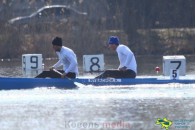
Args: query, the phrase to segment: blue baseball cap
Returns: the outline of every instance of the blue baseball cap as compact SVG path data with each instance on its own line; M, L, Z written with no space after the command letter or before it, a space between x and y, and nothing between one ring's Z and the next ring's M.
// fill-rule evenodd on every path
M108 42L108 44L112 44L119 45L119 38L116 36L110 36Z

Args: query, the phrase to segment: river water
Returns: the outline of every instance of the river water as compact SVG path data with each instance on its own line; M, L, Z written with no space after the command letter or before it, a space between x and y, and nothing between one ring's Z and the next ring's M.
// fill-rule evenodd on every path
M66 90L51 88L38 88L26 90L0 90L0 129L3 130L114 130L162 130L161 125L156 124L157 118L166 118L173 122L169 129L174 130L174 129L185 130L195 130L195 84L175 84L153 85L145 85L110 86L101 86L97 87L93 86L87 86L81 85L78 89ZM162 67L162 56L152 56L146 57L142 56L137 58L138 66L138 77L155 76L154 67L158 66ZM0 60L0 77L22 77L21 68L21 60ZM187 64L187 74L186 78L195 78L195 56L186 56ZM115 56L110 56L105 58L106 68L115 68L118 66L118 62ZM86 74L82 72L82 66L80 66L79 66L81 77L93 77L97 74ZM57 60L48 60L44 61L46 69L53 64ZM80 65L82 64L82 61L78 61Z

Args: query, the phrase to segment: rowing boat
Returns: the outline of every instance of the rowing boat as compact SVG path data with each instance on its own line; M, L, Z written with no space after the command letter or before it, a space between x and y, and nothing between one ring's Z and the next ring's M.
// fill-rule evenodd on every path
M76 88L78 86L74 83L78 83L86 85L93 85L97 86L110 85L127 85L146 84L167 84L172 83L189 84L193 84L195 83L195 79L183 79L173 80L167 79L149 78L145 78L127 79L114 79L110 78L106 79L102 79L84 78L79 78L71 80L69 79L60 79L54 78L56 79L49 78L51 79L43 78L6 78L2 77L1 79L0 77L0 88L1 90L20 89L30 89L38 87L52 87L68 89Z

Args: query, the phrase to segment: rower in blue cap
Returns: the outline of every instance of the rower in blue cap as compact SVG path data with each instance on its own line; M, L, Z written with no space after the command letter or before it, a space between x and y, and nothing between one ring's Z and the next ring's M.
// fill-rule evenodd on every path
M105 72L95 78L135 78L137 73L137 65L134 54L133 53L126 45L120 44L119 39L117 36L110 36L109 39L108 43L108 47L112 50L116 51L117 52L120 63L118 69L106 70Z

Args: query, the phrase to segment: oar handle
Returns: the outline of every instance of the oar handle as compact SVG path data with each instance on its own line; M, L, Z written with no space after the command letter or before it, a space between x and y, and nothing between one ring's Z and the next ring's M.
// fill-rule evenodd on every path
M50 69L53 71L57 73L62 76L63 74L57 70L55 69Z

